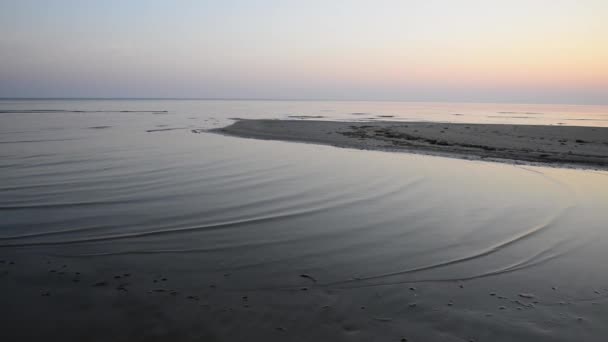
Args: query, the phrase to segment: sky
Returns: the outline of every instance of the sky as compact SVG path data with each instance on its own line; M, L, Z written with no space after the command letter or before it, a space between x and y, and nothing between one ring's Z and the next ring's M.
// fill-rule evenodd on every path
M608 0L309 0L305 1L273 0L0 0L0 97L124 97L313 99L548 103L608 104Z

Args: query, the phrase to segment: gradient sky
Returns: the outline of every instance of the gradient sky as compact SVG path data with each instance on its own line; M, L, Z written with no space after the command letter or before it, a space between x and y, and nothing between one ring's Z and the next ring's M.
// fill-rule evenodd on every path
M292 1L288 0L164 0L0 0L0 97L169 97L335 99L437 101L473 101L608 104L608 0L384 0L367 1L327 0Z

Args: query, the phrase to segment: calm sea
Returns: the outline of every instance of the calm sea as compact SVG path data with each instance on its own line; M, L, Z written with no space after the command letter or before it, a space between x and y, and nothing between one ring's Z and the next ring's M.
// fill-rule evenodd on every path
M382 302L389 311L378 315L397 317L404 309L395 305L412 293L394 290L406 282L476 281L480 288L506 293L532 292L545 300L534 310L513 311L515 325L533 335L539 332L525 322L552 319L556 302L607 298L593 293L608 282L608 264L603 262L608 244L608 174L604 172L513 165L406 154L352 150L306 144L236 138L190 130L226 126L233 118L295 118L318 117L329 120L391 120L608 126L608 107L592 106L362 102L128 100L0 100L0 255L25 258L32 255L61 258L88 268L127 269L153 274L174 272L189 277L187 285L203 287L229 273L234 281L224 287L297 286L302 280L297 274L311 274L330 291L340 289L340 298L369 298ZM560 308L570 316L601 317L603 311L580 302L576 313ZM471 312L482 312L485 301L475 301L475 293L467 293ZM480 316L466 316L477 328L491 323ZM438 289L432 294L437 302L454 300ZM272 312L280 315L283 309L278 301ZM559 284L562 293L552 292L550 284ZM263 315L249 318L264 325ZM577 334L575 330L563 330L559 334ZM352 285L367 287L357 290L347 290Z

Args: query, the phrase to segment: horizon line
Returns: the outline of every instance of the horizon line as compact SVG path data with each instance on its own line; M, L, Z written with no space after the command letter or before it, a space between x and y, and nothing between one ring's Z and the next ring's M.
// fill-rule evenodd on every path
M399 102L422 103L486 103L524 105L549 105L553 104L579 106L607 106L608 102L604 103L585 103L563 102L529 102L507 101L503 102L497 101L485 101L481 100L477 101L460 100L416 100L394 99L343 99L321 98L274 98L220 97L0 97L0 101L15 100L29 100L33 101L40 100L173 100L220 101L281 101L324 102Z

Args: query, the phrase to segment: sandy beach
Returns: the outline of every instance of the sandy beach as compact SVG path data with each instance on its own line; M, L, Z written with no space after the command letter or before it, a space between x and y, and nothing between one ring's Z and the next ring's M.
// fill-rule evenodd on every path
M344 122L293 120L239 120L233 124L213 131L235 136L262 139L306 142L331 145L341 147L371 150L384 150L421 153L454 157L513 162L519 161L568 166L579 166L604 169L608 168L608 128L556 126L447 123L417 122Z

